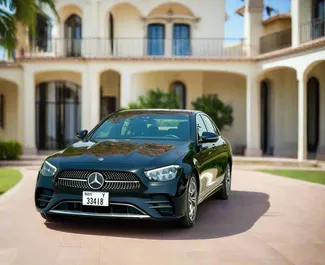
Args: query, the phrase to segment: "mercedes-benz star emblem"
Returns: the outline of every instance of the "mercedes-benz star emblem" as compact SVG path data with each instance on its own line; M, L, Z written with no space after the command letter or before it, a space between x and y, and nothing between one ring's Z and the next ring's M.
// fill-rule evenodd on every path
M104 179L103 175L97 172L93 172L93 173L89 175L88 180L88 184L92 189L97 190L101 188L102 188L105 183L105 179Z

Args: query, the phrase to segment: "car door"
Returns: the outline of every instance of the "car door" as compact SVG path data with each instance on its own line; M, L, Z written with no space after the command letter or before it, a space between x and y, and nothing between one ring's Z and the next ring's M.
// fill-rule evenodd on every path
M199 143L202 136L203 132L207 132L207 129L203 120L200 114L196 114L196 130L198 150L196 155L197 165L199 171L200 179L200 183L199 202L203 201L213 190L216 180L217 182L216 175L214 174L215 170L214 166L215 164L214 160L213 147L213 143Z
M213 166L214 170L213 171L217 178L217 180L214 187L215 188L221 184L223 180L228 160L227 148L225 140L221 137L220 133L215 124L211 119L211 118L204 114L201 114L202 118L204 122L208 132L212 132L218 135L218 138L216 142L212 143L212 152L213 156L212 160L214 165Z

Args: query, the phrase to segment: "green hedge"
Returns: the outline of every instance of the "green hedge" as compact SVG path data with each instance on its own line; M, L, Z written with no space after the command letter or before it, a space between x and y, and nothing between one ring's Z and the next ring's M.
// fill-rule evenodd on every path
M19 159L20 156L22 151L22 146L19 142L15 141L0 141L0 160L15 160Z

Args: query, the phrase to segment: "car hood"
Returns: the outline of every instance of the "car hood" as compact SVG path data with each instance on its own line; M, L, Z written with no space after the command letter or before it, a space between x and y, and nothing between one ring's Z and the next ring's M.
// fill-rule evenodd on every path
M130 140L126 141L109 140L97 142L89 141L86 142L80 141L62 151L55 154L49 159L64 167L68 164L88 164L99 163L101 168L105 165L122 165L127 168L133 168L137 167L152 168L173 163L179 158L188 152L190 144L189 142L179 141L158 141Z

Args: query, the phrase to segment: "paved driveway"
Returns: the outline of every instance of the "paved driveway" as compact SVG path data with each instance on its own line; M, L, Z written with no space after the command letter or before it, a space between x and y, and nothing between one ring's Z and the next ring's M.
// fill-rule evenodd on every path
M233 177L233 192L230 201L220 201L210 200L203 203L199 209L199 216L196 226L190 230L182 230L168 223L125 221L114 221L80 220L63 224L46 223L34 209L33 194L36 177L36 170L25 170L22 182L11 192L2 196L0 200L0 265L8 264L31 265L66 264L70 265L87 264L94 265L98 264L127 265L147 264L190 265L218 264L279 265L285 264L318 265L325 265L325 188L317 185L245 170L235 169Z

